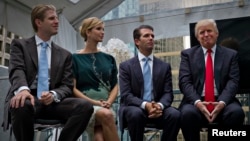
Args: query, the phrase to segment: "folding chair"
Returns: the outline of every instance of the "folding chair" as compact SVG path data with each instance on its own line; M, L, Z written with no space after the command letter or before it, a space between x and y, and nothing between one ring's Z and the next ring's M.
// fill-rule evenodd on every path
M50 137L54 136L53 135L53 129L55 129L55 136L54 141L57 141L58 139L60 128L63 128L65 121L59 120L54 120L40 119L36 119L34 125L34 130L36 133L34 137L34 140L36 141L40 141L41 135L42 132L46 132L47 135L46 136L45 141L48 141ZM12 141L12 134L13 130L11 126L10 129L10 134L9 141Z
M157 128L155 124L146 124L145 128L144 129L144 141L152 141L155 137L159 136L159 141L161 140L162 130L163 129ZM121 132L120 137L121 141L123 141L123 139L124 131L127 130L127 127L120 127L120 134ZM127 132L127 141L131 140L130 139L128 131ZM150 133L150 136L147 136L148 133ZM121 122L120 125L122 124Z

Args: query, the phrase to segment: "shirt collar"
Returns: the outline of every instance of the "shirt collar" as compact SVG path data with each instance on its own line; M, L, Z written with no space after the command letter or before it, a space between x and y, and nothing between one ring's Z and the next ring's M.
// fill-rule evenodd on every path
M52 41L51 40L45 41L44 41L36 35L35 34L35 37L37 48L42 42L46 42L47 43L49 48L51 48L51 45Z
M149 56L145 56L140 52L138 50L138 58L141 62L142 60L142 59L147 57L151 59L153 62L153 54L152 52Z
M216 48L217 46L215 44L211 49L213 54L214 52L215 54ZM205 55L207 51L207 49L206 48L202 46L203 52Z

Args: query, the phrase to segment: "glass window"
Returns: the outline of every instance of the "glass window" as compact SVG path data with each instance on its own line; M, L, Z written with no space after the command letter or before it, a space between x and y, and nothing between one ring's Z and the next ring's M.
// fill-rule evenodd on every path
M7 59L5 59L4 66L9 66L9 60Z
M6 43L5 50L5 52L10 54L10 44L8 43Z
M14 35L14 38L17 39L20 37L18 35Z
M0 34L3 35L3 26L1 24L0 29Z
M2 48L3 44L2 46L3 41L0 41L0 51L2 51Z
M7 37L11 38L12 33L8 31L7 33Z

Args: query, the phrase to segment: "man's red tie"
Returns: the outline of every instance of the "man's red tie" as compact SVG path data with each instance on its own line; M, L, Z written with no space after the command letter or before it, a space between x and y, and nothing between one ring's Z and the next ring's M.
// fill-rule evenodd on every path
M207 52L206 68L205 83L205 101L209 102L213 102L215 101L214 92L214 79L213 68L213 64L211 54L212 50L210 49L208 49ZM214 108L214 105L211 104L207 105L207 107L208 111L212 112Z

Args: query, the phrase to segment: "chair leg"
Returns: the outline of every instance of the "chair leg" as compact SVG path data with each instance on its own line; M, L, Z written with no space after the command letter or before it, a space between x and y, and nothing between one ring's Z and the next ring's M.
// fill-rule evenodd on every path
M59 127L55 129L56 134L55 135L55 141L59 140L58 139L58 137Z
M123 131L121 131L120 140L123 141Z
M41 131L38 130L36 136L35 141L39 141L41 136Z
M158 134L159 132L159 139L161 139L161 130L154 130L156 131L151 131L153 132L152 135L151 134L149 138L148 138L145 136L144 136L146 140L146 141L150 141L154 140L154 139Z
M127 133L127 141L130 141L130 138L128 130L127 131L126 135Z
M158 131L154 131L153 135L147 140L150 141L157 135Z
M45 140L46 141L51 141L49 140L52 136L53 138L53 128L51 128L46 131L46 136L47 136Z
M10 127L10 130L9 141L12 141L12 134L13 130L12 132L12 127Z

